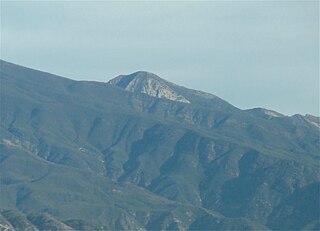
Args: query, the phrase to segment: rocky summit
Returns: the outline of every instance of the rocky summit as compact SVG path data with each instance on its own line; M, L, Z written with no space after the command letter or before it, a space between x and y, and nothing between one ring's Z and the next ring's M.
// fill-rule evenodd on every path
M261 108L242 110L215 95L178 86L148 72L139 72L120 76L108 82L77 81L1 61L0 194L0 230L7 230L306 230L319 230L320 220L319 117L308 115L287 116L277 112Z
M143 71L139 71L134 73L130 75L121 75L113 79L108 82L110 84L115 85L129 91L139 93L143 93L154 97L166 99L178 102L185 103L189 103L191 102L168 86L173 84L165 81L156 75L152 73Z

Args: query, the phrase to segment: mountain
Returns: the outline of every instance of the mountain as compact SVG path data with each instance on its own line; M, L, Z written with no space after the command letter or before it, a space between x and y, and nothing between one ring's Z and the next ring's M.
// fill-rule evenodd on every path
M147 72L138 72L117 77L107 83L88 81L76 81L1 61L1 73L0 206L0 224L11 229L29 229L123 230L319 230L319 117L296 115L290 117L265 109L240 110L216 96L178 86Z
M133 92L139 94L146 94L153 97L160 98L183 103L190 104L197 104L205 107L210 106L214 106L219 108L226 107L234 108L232 105L214 95L204 92L185 88L172 83L167 81L152 73L144 71L140 71L127 75L121 75L109 81L108 84L116 86L128 91Z
M170 84L154 74L140 71L126 76L122 75L115 78L109 81L109 84L115 85L121 87L126 90L133 92L142 93L158 98L162 98L178 102L187 103L191 102L181 95L176 91L169 86Z

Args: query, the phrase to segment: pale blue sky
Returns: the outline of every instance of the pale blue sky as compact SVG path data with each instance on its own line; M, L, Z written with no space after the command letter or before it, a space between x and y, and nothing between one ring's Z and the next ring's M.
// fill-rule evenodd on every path
M147 70L178 84L212 93L243 109L261 107L272 109L289 115L297 113L319 115L319 1L224 1L202 2L81 2L74 1L64 2L53 1L49 2L9 2L1 1L1 58L8 61L60 75L73 79L106 81L120 74L126 74L139 70Z

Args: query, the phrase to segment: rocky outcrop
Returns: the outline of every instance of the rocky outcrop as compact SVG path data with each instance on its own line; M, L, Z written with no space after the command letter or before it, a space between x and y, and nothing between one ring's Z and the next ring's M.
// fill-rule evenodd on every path
M167 82L163 80L159 77L153 74L148 72L144 72L140 71L129 75L121 75L113 79L108 82L109 84L116 85L128 91L139 93L143 93L154 97L167 99L173 101L184 103L190 103L190 101L183 96L174 91L167 83Z

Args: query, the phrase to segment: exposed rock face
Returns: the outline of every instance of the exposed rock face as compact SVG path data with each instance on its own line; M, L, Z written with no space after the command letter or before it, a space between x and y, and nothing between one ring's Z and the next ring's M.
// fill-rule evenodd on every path
M129 91L138 93L142 93L147 94L154 97L167 99L173 101L185 103L190 103L190 101L170 88L166 81L163 80L159 77L153 74L148 72L144 72L140 71L129 75L121 75L113 79L108 82L109 84L116 85Z
M248 109L247 111L252 114L256 116L261 117L266 119L270 119L280 117L284 117L286 116L278 112L271 110L270 110L263 108L254 108L252 109Z
M317 127L320 128L320 124L319 117L314 116L310 115L306 114L308 115L304 115L306 116L304 117L308 122Z
M275 111L271 110L264 109L264 113L267 115L274 117L282 117L285 116Z

